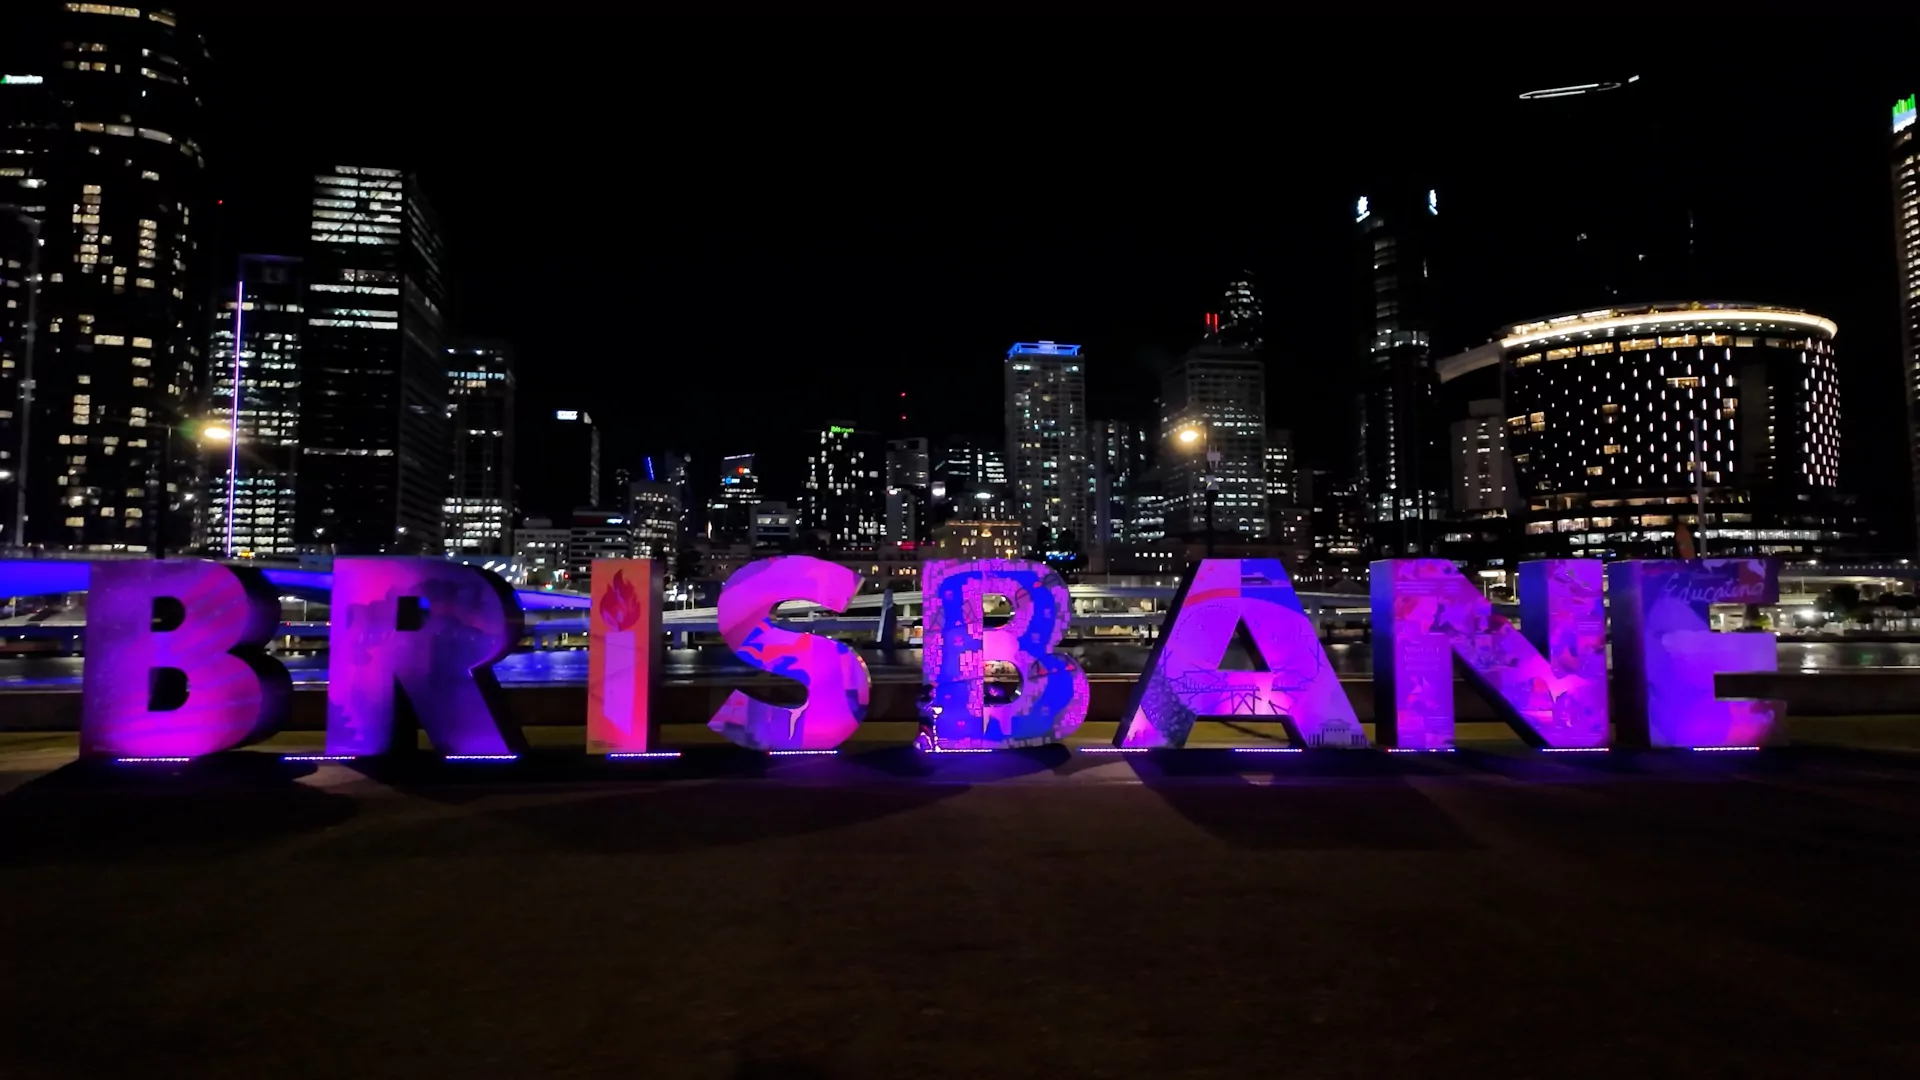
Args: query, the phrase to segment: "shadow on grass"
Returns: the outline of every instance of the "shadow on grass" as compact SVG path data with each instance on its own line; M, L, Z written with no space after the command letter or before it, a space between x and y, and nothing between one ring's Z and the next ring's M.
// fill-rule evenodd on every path
M296 782L304 770L290 769L269 755L237 752L181 763L124 764L94 761L75 762L14 789L0 799L0 865L221 856L343 823L355 815L354 801Z

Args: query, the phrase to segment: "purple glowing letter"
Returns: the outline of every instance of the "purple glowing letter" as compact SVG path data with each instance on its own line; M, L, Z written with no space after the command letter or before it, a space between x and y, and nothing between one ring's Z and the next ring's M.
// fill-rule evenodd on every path
M1495 612L1489 599L1445 559L1392 559L1371 564L1377 732L1382 745L1426 750L1451 748L1454 737L1454 658L1517 734L1534 745L1567 748L1603 747L1608 741L1607 685L1601 562L1597 560L1547 560L1521 564L1520 585L1525 633Z
M123 756L197 756L235 748L272 733L285 720L290 703L291 681L285 668L262 648L280 625L277 595L259 572L196 560L99 561L92 566L88 600L81 733L81 753Z
M792 708L770 704L733 690L708 725L741 747L766 750L831 749L848 739L865 716L871 682L864 662L851 646L820 636L778 628L770 618L777 605L787 601L809 601L839 611L858 593L862 576L849 568L811 556L797 555L758 560L741 567L724 584L717 604L719 628L727 645L750 666L797 680L807 691L807 700Z
M932 694L925 708L934 721L934 742L942 749L1017 747L1061 740L1082 725L1090 705L1087 676L1071 658L1054 652L1071 620L1070 596L1058 573L1043 563L1008 560L935 560L923 564L923 678ZM986 683L993 663L1020 679L1018 701L988 705ZM985 623L985 598L991 594L1008 598L1012 613L1004 626L989 629Z
M327 714L327 754L365 756L413 750L412 723L396 733L396 719L417 720L437 748L450 755L501 755L519 753L525 747L519 728L506 717L491 666L510 652L522 635L522 613L511 590L496 574L479 567L420 557L335 559L333 574Z
M1175 599L1173 615L1155 646L1114 740L1117 747L1179 747L1185 743L1196 720L1205 717L1272 717L1281 719L1294 741L1315 747L1354 749L1367 747L1366 736L1282 564L1276 559L1207 559L1192 569ZM1263 670L1222 670L1220 666L1242 624Z
M1621 687L1617 721L1622 744L1661 747L1755 746L1785 740L1785 702L1765 699L1719 699L1714 691L1717 672L1777 671L1776 636L1769 632L1714 633L1708 628L1710 604L1764 605L1778 601L1778 562L1769 558L1624 561L1607 567L1615 665Z

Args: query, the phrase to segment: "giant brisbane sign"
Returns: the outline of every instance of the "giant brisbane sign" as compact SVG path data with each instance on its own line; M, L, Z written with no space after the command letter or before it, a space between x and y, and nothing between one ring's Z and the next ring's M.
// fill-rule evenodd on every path
M1372 564L1377 744L1396 750L1448 750L1454 741L1455 671L1460 669L1523 740L1545 749L1756 746L1785 739L1782 702L1717 698L1714 675L1776 668L1774 634L1710 632L1709 606L1777 601L1778 564L1762 559L1647 561L1548 560L1521 565L1521 625L1515 626L1447 560L1397 559ZM82 753L123 757L194 757L239 747L278 730L289 714L290 676L264 649L278 627L278 599L259 572L204 560L102 562L92 570L82 713ZM426 558L340 558L333 566L326 755L364 758L412 748L415 724L447 756L505 757L525 745L490 669L522 639L522 614L512 589L484 568ZM1371 744L1280 561L1207 559L1189 571L1114 733L1115 749L1180 748L1204 717L1272 717L1304 748L1367 749ZM1036 562L939 560L923 566L925 738L938 750L990 750L1062 741L1088 717L1088 677L1059 646L1071 618L1070 594L1055 571ZM804 687L803 701L780 706L734 690L708 724L738 746L772 752L830 751L849 738L867 716L871 681L861 656L846 643L784 627L773 616L780 603L799 600L842 610L860 590L861 575L836 563L798 554L751 562L725 582L717 605L720 635L742 661ZM644 559L596 562L591 583L586 749L615 757L658 753L656 686L661 646L660 567ZM986 690L994 666L1018 675L1018 696L1003 702ZM1244 640L1258 668L1228 671L1225 662L1234 640ZM990 596L1011 608L1001 625L987 624ZM1615 675L1610 703L1606 631L1610 607Z

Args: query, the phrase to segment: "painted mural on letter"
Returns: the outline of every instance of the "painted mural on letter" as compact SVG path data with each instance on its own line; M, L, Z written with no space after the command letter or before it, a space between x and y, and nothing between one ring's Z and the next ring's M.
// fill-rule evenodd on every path
M1350 702L1282 564L1276 559L1207 559L1193 569L1176 597L1173 613L1154 648L1115 738L1115 745L1130 747L1183 747L1197 719L1212 717L1276 718L1282 720L1296 743L1317 748L1360 749L1369 744ZM1265 670L1222 670L1221 666L1240 626Z
M724 584L717 605L719 629L725 642L741 659L755 668L797 680L807 690L806 702L790 707L767 703L735 689L709 722L709 727L740 746L761 750L833 749L850 737L866 715L871 682L865 662L851 646L822 636L783 629L773 624L771 613L785 601L809 601L839 612L857 595L863 578L847 567L810 556L794 555L757 560L738 569Z
M1053 652L1069 627L1072 611L1069 593L1058 573L1043 563L1017 560L936 560L923 563L923 677L928 695L923 709L932 729L931 741L939 748L1003 748L1043 744L1064 739L1084 722L1089 704L1088 679L1073 658ZM1000 672L1018 679L1018 699L1004 703L989 703L988 684ZM1012 610L1004 625L989 628L985 612L987 596L1007 597Z

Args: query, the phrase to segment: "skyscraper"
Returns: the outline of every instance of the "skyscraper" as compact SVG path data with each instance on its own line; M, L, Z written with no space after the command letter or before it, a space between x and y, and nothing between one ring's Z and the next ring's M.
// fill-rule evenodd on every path
M669 572L679 547L680 533L679 523L681 511L678 491L672 484L645 480L635 480L629 482L624 509L631 528L634 557L659 560L667 563Z
M721 459L717 491L708 506L707 523L710 539L746 543L751 540L753 525L753 508L760 500L759 476L755 469L755 454L726 455Z
M448 422L448 366L443 341L443 246L436 220L416 177L397 169L339 165L316 172L311 202L305 336L302 345L302 436L298 509L298 542L338 553L440 553L453 453Z
M1449 451L1453 461L1452 473L1453 509L1456 514L1475 517L1504 516L1514 496L1507 445L1507 428L1502 399L1476 399L1469 404L1469 417L1452 424Z
M1251 272L1243 271L1227 284L1218 321L1217 344L1241 348L1257 354L1264 347L1264 311Z
M931 457L929 440L923 436L891 439L887 442L885 488L886 542L893 544L916 544L929 538Z
M602 475L601 435L591 412L580 408L557 409L548 417L543 417L528 453L521 454L518 483L521 509L526 515L565 521L575 510L601 508Z
M1146 466L1146 433L1125 421L1108 420L1092 422L1091 458L1095 475L1093 543L1103 546L1125 541L1125 528L1132 518L1139 485Z
M1913 486L1915 513L1920 516L1920 139L1916 139L1916 117L1920 115L1914 94L1895 103L1892 112L1892 176L1894 199L1894 235L1898 274L1902 357L1910 453L1910 475ZM1916 529L1916 540L1920 542L1920 529Z
M1437 518L1444 517L1447 463L1439 442L1444 425L1438 411L1432 348L1438 314L1433 279L1437 257L1438 192L1432 189L1385 185L1357 200L1354 209L1357 263L1363 408L1363 482L1371 530L1371 551L1376 555L1410 555L1427 551Z
M692 476L691 455L684 453L669 452L643 457L642 464L646 481L667 484L673 491L678 504L678 536L682 538L693 536L699 531L695 511L698 507L698 500L692 488Z
M208 471L200 505L205 549L233 557L291 556L296 553L296 494L300 452L301 346L305 325L302 265L300 259L270 255L242 255L230 291L217 303L209 349L207 417L229 428L230 441ZM240 388L235 412L235 381Z
M1014 521L1004 448L989 445L986 438L967 437L945 440L933 455L929 489L932 524L937 525L953 519Z
M1264 370L1260 362L1244 349L1205 344L1192 348L1167 371L1162 381L1159 454L1162 504L1166 532L1196 534L1207 528L1207 493L1210 482L1217 486L1212 528L1218 533L1260 538L1269 532L1266 468L1267 435Z
M1491 312L1480 298L1464 292L1460 299L1474 315L1503 322L1525 312L1571 313L1627 303L1713 293L1719 287L1709 235L1713 221L1701 197L1700 171L1669 148L1690 136L1694 122L1690 109L1670 96L1671 82L1613 68L1570 79L1565 56L1543 54L1535 64L1544 74L1518 73L1510 83L1503 125L1532 160L1578 160L1591 153L1593 135L1604 131L1610 153L1633 166L1622 169L1569 169L1545 185L1523 170L1495 170L1480 181L1495 192L1501 228L1513 234L1513 242L1462 251L1454 267L1475 281L1480 267L1463 264L1481 260L1525 260L1526 273L1516 275L1513 263L1486 268L1514 286L1500 291L1501 310Z
M1090 469L1087 452L1088 423L1084 367L1079 346L1043 341L1014 344L1007 353L1004 369L1007 457L1016 518L1031 532L1047 529L1050 542L1059 544L1068 533L1084 549L1092 529Z
M205 43L168 10L67 2L5 42L11 65L1 88L0 200L11 231L38 231L39 289L8 292L8 300L33 298L37 317L29 410L14 406L26 369L25 334L16 352L9 333L0 378L0 443L10 455L0 465L17 482L24 472L29 543L104 551L145 551L158 542L185 540L185 523L172 517L189 489L196 448L190 433L177 438L201 366L206 288L204 242L205 164L200 148L201 102L191 84L206 74ZM3 254L8 283L25 282L32 253L14 235ZM27 460L15 462L23 422L31 427Z
M446 503L445 551L449 554L506 553L510 548L514 506L515 400L516 380L513 350L506 343L473 340L457 342L447 350L449 370L449 417L453 438L451 491Z
M826 531L834 548L872 548L878 546L886 536L884 484L886 463L882 440L875 434L857 431L851 424L832 424L817 432L817 441L807 453L803 512L805 528Z

